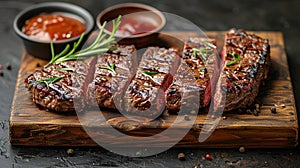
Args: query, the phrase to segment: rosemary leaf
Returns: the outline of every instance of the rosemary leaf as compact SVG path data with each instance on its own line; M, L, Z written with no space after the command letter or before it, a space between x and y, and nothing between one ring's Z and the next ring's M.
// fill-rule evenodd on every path
M65 71L74 71L74 69L73 68L65 67L66 68L61 68L58 70Z
M237 54L237 58L234 53L228 53L235 59L226 64L226 66L229 66L233 65L239 61L240 61L240 54Z
M67 45L64 50L60 53L56 55L54 54L54 50L53 43L50 43L52 57L48 64L56 64L61 63L66 61L77 60L82 60L92 56L97 56L102 53L107 52L116 42L114 35L118 28L121 22L121 15L115 20L113 20L113 28L109 37L105 34L103 32L105 28L107 22L105 21L103 25L99 31L98 35L93 43L89 46L81 50L77 51L76 51L81 44L84 37L84 33L80 36L79 40L73 44L72 49L70 45Z
M206 46L216 49L216 46L210 42L206 41L203 41L203 44Z
M50 86L48 85L56 82L63 78L65 76L57 76L57 77L43 78L36 81L38 83L44 83L47 87L47 88Z
M141 71L142 73L146 75L151 75L149 76L157 74L159 72L154 71L142 70Z
M100 67L102 66L98 67L101 69L105 69L110 71L114 73L117 73L115 71L115 67L116 67L114 63L111 65L110 64L108 60L106 63L107 67Z

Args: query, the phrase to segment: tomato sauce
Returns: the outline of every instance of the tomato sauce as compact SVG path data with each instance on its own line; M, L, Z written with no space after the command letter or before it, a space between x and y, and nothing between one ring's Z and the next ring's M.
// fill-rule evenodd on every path
M42 14L34 17L26 21L25 24L22 29L23 33L24 33L29 36L40 40L48 41L52 41L63 40L78 36L85 32L86 28L84 24L80 21L76 19L59 14Z
M151 23L151 20L143 19L140 17L126 16L126 15L121 18L121 23L117 31L116 30L116 35L125 36L135 35L144 33L152 31L158 26L154 24L156 23ZM112 22L109 22L107 25L107 30L112 31L113 27Z

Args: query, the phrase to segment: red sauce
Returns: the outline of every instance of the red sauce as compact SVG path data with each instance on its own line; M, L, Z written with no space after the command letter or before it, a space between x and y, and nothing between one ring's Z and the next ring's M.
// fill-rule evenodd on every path
M67 39L81 35L86 29L85 25L80 21L76 19L58 14L43 14L36 16L26 21L25 24L22 29L23 33L31 37L33 37L40 40L51 41L62 40Z
M158 26L154 24L157 22L152 22L152 21L148 19L144 19L141 17L135 17L131 15L127 16L126 15L121 18L121 23L116 33L116 35L124 36L135 35L144 33L152 31ZM107 25L107 30L112 31L113 26L111 21Z

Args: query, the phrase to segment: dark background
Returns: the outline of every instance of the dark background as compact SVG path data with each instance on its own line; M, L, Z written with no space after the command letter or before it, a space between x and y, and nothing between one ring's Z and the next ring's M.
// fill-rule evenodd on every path
M36 148L12 147L9 142L9 136L8 123L11 104L21 56L24 49L20 39L14 33L12 27L13 20L17 13L23 9L37 2L45 2L42 0L24 0L20 1L0 1L0 62L3 66L4 77L0 77L0 168L13 167L191 167L195 166L202 167L300 167L300 157L299 148L289 149L255 149L250 150L246 149L246 153L239 153L238 149L172 149L155 156L143 158L131 158L116 155L100 148L74 148L75 154L72 158L66 154L66 149L62 148ZM196 1L181 0L177 1L171 0L153 0L151 1L130 1L131 2L139 2L151 5L164 12L174 13L187 19L206 30L212 31L217 30L227 30L233 27L250 30L269 31L280 31L284 33L285 45L295 94L297 103L300 99L300 79L298 74L300 71L300 42L299 38L300 30L300 0L254 0L248 1L234 0L230 1L220 0L202 0ZM104 9L112 5L128 1L105 0L69 0L69 2L77 4L90 10L95 17ZM178 161L177 154L181 152L185 153L186 157L186 161ZM210 153L213 159L210 161L203 159L206 153ZM11 71L5 69L5 63L9 63L13 66ZM298 110L300 103L297 104Z

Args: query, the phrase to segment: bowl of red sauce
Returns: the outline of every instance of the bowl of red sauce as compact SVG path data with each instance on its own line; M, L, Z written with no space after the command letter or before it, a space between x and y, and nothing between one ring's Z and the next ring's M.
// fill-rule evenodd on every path
M93 16L85 9L79 6L72 4L60 2L47 2L34 5L21 11L16 17L13 24L15 32L23 41L26 51L30 54L36 57L49 60L51 57L51 51L50 44L52 41L56 54L60 52L65 48L67 44L73 45L80 37L84 32L84 42L88 37L94 28L95 22Z
M166 23L166 19L162 12L155 8L148 5L137 3L125 3L112 6L102 11L97 17L96 22L98 27L102 29L104 21L107 21L104 31L108 34L110 34L112 30L112 21L116 19L121 14L121 23L116 32L115 35L119 41L119 43L126 43L138 45L147 41L154 37L158 32L162 30Z

